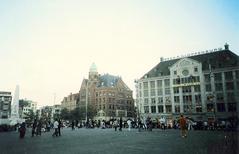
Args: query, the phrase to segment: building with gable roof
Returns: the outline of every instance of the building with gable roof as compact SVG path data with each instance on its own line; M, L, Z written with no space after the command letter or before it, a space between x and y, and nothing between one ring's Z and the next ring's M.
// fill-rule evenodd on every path
M132 95L132 90L130 90L128 86L124 83L121 77L115 76L108 74L101 75L99 74L98 73L96 65L95 66L94 62L90 68L89 75L88 79L84 79L81 86L80 91L79 104L78 104L80 108L86 108L84 107L89 106L93 107L94 111L96 112L95 115L94 119L99 120L108 120L116 118L122 117L125 119L134 117L134 101Z
M224 119L232 117L238 117L239 103L239 57L229 50L229 45L225 43L225 49L218 49L192 54L186 57L178 57L175 59L170 59L164 60L163 57L158 65L157 65L142 77L136 81L136 100L140 115L144 118L150 117L160 119L161 117L165 117L169 123L181 114L183 114L195 120L207 121Z

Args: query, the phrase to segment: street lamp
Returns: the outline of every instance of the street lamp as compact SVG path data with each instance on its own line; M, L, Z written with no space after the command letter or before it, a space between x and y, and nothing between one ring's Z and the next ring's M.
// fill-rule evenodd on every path
M87 114L88 110L87 112L88 108L88 81L86 81L86 115L85 119L87 123L87 117L88 119Z

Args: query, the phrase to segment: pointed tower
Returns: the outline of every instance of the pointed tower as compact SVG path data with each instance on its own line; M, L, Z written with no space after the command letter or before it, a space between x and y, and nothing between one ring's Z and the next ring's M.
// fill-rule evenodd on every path
M89 71L89 81L94 81L98 80L98 75L99 77L98 73L97 68L95 64L96 63L92 63L92 64Z
M11 105L11 118L14 119L12 118L16 119L19 119L19 85L17 85L15 91L14 97Z

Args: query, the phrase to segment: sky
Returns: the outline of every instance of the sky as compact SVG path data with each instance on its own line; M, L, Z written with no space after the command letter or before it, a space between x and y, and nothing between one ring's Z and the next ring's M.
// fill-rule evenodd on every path
M216 48L223 48L226 41L230 46L230 50L239 55L239 0L190 0L91 0L7 0L0 0L0 65L1 69L0 78L0 91L11 91L13 94L16 85L20 85L20 98L24 98L38 102L38 106L60 104L64 97L72 93L77 93L80 89L81 84L83 79L88 77L89 70L92 63L95 63L100 74L110 73L111 75L120 76L135 94L135 85L134 80L140 78L151 69L160 62L160 57L168 58Z

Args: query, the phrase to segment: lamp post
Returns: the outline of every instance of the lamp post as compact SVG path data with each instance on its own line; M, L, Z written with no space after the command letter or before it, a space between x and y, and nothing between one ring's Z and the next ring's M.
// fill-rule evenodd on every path
M88 110L87 112L88 108L88 80L86 83L86 112L85 119L87 123L87 117L88 119L87 114Z

